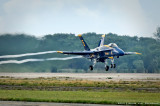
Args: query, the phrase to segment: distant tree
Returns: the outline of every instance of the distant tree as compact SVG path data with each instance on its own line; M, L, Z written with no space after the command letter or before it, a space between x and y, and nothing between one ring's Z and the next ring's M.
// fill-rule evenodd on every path
M56 73L57 72L57 68L56 67L52 67L51 70L52 73Z
M154 34L154 35L156 39L151 38L147 37L141 37L133 36L135 37L127 36L121 36L112 33L106 34L105 43L106 44L108 44L112 42L115 43L126 52L131 51L135 52L134 51L142 53L142 55L133 55L120 57L119 59L115 58L115 63L117 64L116 71L119 72L137 72L156 73L160 73L160 28L159 26ZM58 34L54 34L46 35L42 38L38 38L24 34L0 34L0 56L5 55L21 54L26 53L31 53L49 51L55 51L59 50L66 51L83 51L84 49L81 42L77 36L76 38L74 34L64 34L60 33ZM80 72L89 72L88 68L91 63L86 59L82 58L80 59L76 59L65 61L54 61L36 62L20 64L8 64L0 65L0 72L6 72L9 70L16 72L20 70L25 69L26 72L32 70L39 70L36 72L42 72L44 69L47 73L49 69L50 72L63 72L63 69L69 68L71 69L75 69ZM85 40L91 49L97 47L98 44L102 34L90 33L84 33L83 36ZM66 57L66 56L61 54L55 53L51 54L48 54L31 56L18 58L16 59L21 60L28 58L35 58L39 59L43 58ZM104 70L104 64L101 64L99 67L97 63L96 66L99 69ZM1 58L0 60L3 61L8 60ZM85 71L80 71L83 69ZM109 63L110 65L110 60Z
M154 34L155 37L159 40L160 40L160 28L159 26Z
M128 64L127 63L123 63L121 64L117 67L119 71L117 72L123 73L121 72L126 72L124 73L128 72Z
M87 74L88 70L88 67L85 65L83 68L83 69Z
M133 64L137 71L135 72L140 73L144 73L145 72L144 68L144 64L142 60L135 60L133 63Z

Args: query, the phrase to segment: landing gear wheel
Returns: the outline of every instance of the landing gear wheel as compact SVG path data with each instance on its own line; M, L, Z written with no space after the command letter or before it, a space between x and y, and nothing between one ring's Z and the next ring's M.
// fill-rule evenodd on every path
M116 64L115 65L114 63L113 68L116 68Z
M112 63L110 67L113 68L114 67Z
M93 69L93 66L91 65L90 64L89 68L92 72Z
M105 69L107 72L109 70L109 66L106 66Z

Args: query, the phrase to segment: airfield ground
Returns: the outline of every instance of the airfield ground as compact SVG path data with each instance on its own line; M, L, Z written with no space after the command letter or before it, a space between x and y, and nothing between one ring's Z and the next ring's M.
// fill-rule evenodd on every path
M152 81L159 80L160 82L160 74L153 74L137 73L0 73L0 77L6 77L23 78L41 78L39 77L48 78L54 77L59 78L64 78L81 79L85 80L100 81L120 81L118 80L125 81Z
M160 105L160 74L150 74L120 73L0 73L0 100L21 101L44 102L56 102L73 103L77 103L110 104L149 104Z

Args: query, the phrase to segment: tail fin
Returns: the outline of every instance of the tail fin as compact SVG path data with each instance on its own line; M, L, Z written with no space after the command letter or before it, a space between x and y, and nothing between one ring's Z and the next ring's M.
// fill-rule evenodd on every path
M81 40L85 50L88 51L90 51L90 49L84 40L81 34L78 35L80 39Z
M102 46L104 45L104 41L105 35L106 34L102 35L102 37L98 45L99 46L97 47Z

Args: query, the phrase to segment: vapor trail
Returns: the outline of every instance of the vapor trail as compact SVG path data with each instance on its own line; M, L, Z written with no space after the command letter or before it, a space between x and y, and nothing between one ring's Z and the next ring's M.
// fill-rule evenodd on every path
M4 61L0 61L0 64L6 64L11 63L20 64L28 62L42 61L56 60L68 60L76 58L82 58L82 56L75 56L73 57L58 58L54 58L40 59L26 59L18 61L19 60L10 60Z
M15 55L6 55L0 56L0 58L14 58L27 56L38 55L52 53L56 53L56 51L46 51L44 52L31 53L28 53Z
M76 58L82 58L82 56L73 56L75 57L71 57L59 58L49 58L45 60L68 60Z
M11 60L5 61L1 61L0 64L5 64L12 63L19 64L29 62L40 61L44 61L44 59L26 59L24 60L19 60L21 61L15 60Z

